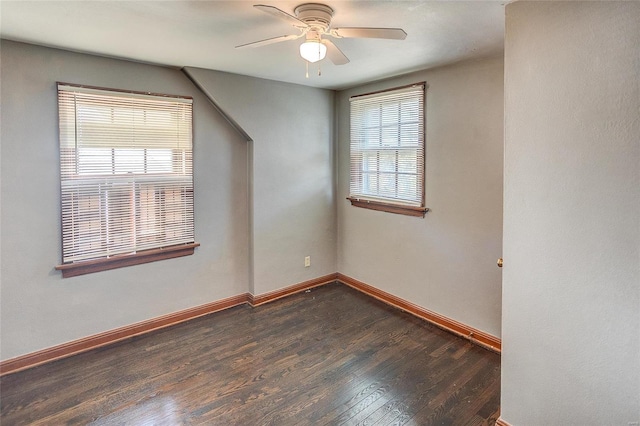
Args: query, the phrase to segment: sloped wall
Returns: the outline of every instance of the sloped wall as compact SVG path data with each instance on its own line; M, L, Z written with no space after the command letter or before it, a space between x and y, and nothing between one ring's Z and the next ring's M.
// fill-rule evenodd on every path
M252 294L261 294L336 272L336 254L333 142L333 91L319 89L197 68L187 68L189 74L211 93L217 102L253 139L252 148L251 189L253 205L252 249L253 253L253 274L251 288ZM311 256L311 267L304 268L304 256Z

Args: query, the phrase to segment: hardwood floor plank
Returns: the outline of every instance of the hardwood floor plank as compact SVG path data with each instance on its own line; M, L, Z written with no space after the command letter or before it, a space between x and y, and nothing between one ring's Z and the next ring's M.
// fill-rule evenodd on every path
M270 425L289 425L494 424L499 414L500 356L341 284L331 284L253 308L243 305L71 357L5 376L0 379L0 423L10 425L91 424L95 425L136 424L173 425L179 424Z

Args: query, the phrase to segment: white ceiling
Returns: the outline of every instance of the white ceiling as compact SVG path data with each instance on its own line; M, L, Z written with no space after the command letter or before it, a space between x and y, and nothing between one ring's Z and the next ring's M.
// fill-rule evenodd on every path
M13 1L1 0L0 5L0 34L2 38L89 53L179 67L188 66L212 69L323 88L339 89L382 78L468 59L496 55L503 51L504 15L504 1L413 1L391 0L347 1L322 1L334 9L332 27L401 27L409 34L404 41L373 39L333 39L334 43L350 58L351 62L337 67L327 59L320 62L322 75L317 76L317 65L310 66L310 77L305 79L305 63L298 53L299 39L252 49L234 49L236 45L288 34L299 34L297 30L285 22L252 7L260 3L275 6L292 15L294 7L306 1L254 0L212 1Z

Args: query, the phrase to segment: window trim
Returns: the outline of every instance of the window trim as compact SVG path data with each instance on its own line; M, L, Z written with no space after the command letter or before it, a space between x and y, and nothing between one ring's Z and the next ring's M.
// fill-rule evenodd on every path
M193 97L189 96L168 94L151 92L139 91L111 88L96 86L80 84L70 83L58 81L56 83L56 87L61 86L65 86L74 87L82 89L98 90L103 91L107 91L126 94L147 96L183 99L189 100L193 101ZM57 94L57 88L56 91Z
M424 217L429 208L425 207L413 206L398 204L396 204L380 201L355 197L347 197L346 199L350 201L352 206L373 210L418 217Z
M57 265L53 268L62 272L62 278L67 278L97 272L158 261L186 256L194 254L195 248L201 245L197 242L193 241L148 249L140 250L130 253L119 254L106 257L68 262ZM192 104L194 99L190 96L174 95L150 92L127 90L61 82L56 82L56 95L58 99L59 88L64 86L83 89L104 91L139 96L147 96L188 101ZM192 182L195 177L192 168L191 175ZM193 137L191 135L192 145L193 151ZM62 212L62 198L60 208ZM190 132L193 135L193 127Z
M80 261L62 264L55 266L55 270L61 270L63 278L67 278L86 274L142 264L168 259L186 256L194 254L194 249L200 245L200 243L195 242L179 245L174 245L160 248L141 251L131 254L114 255L110 257L104 258Z
M426 114L424 111L426 108L426 95L427 85L426 81L414 83L352 96L348 99L351 101L355 99L380 95L390 92L405 89L422 86L422 96L423 120L422 149L423 153L422 176L422 190L420 196L420 205L398 202L359 195L351 195L351 188L350 190L350 195L345 199L349 200L352 206L373 210L416 217L423 217L430 209L425 207L426 177ZM351 186L351 170L349 176L349 185ZM351 154L351 136L350 138L350 156Z

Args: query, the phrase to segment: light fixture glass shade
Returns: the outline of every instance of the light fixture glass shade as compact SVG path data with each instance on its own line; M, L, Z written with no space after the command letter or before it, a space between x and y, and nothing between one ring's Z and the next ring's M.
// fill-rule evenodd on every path
M324 59L326 55L327 47L318 40L308 40L300 45L300 56L309 62L313 63L318 61Z

